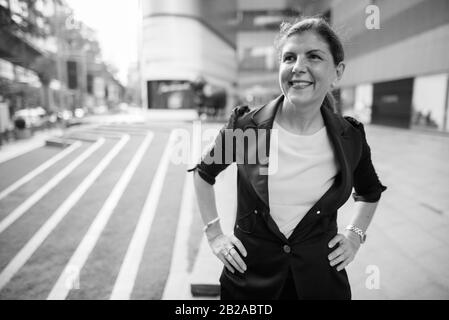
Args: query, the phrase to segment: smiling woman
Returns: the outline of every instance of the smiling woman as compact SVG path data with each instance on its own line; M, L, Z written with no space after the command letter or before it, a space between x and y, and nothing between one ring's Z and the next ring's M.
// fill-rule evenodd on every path
M344 117L334 112L330 92L344 74L343 48L336 34L323 18L306 18L293 23L282 23L277 43L280 61L279 82L282 95L265 105L251 110L245 106L235 108L228 122L222 129L215 142L195 167L189 170L195 172L194 180L199 207L205 226L205 233L213 252L225 265L220 279L222 299L351 299L351 291L345 268L354 258L360 246L366 239L366 231L375 211L382 192L386 189L379 180L371 160L370 150L362 124L349 117ZM232 162L237 162L238 169L237 188L237 210L234 234L224 236L218 219L213 186L216 176ZM240 130L257 132L258 142L232 146L233 156L221 163L222 157L213 157L227 153L226 133ZM338 234L337 211L350 197L352 188L356 189L353 198L357 203L351 223L342 234ZM262 170L267 162L250 163L251 155L241 164L235 156L243 150L244 154L257 152L265 142L268 146L268 170ZM277 158L277 170L272 170L274 163Z
M282 23L280 34L277 40L277 48L280 61L279 76L280 87L286 99L280 111L278 120L295 132L302 134L308 134L315 132L321 128L306 128L306 123L314 124L313 118L306 119L304 115L317 116L324 96L328 103L332 100L329 93L343 75L345 66L343 61L344 53L341 43L335 34L324 21L309 19L293 25L286 23ZM318 119L314 123L323 128L323 122ZM304 119L304 121L298 121L298 119Z

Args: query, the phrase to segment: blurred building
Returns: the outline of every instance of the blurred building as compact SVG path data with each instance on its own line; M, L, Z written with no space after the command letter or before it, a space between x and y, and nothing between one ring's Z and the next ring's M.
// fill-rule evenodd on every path
M445 0L380 0L374 1L346 0L330 2L332 24L340 31L345 41L347 67L341 85L341 99L343 112L356 114L363 121L378 124L407 128L425 128L441 131L449 131L448 117L449 51L449 2ZM369 20L373 13L372 8L366 8L370 5L376 5L379 10L379 29L371 29Z
M95 31L84 24L74 19L72 10L64 0L0 0L0 95L8 102L11 116L15 111L25 108L41 107L50 112L83 107L92 107L100 105L110 106L118 104L122 98L124 90L122 85L117 81L110 67L101 60L101 51L97 40Z
M277 54L274 48L274 42L275 38L278 33L281 22L298 17L303 11L302 1L284 0L238 0L238 7L236 24L237 30L238 74L238 91L241 102L251 105L259 105L265 103L280 94L278 79L278 61Z
M118 106L125 98L126 88L118 80L114 72L110 71L111 67L100 61L88 61L86 66L87 70L86 77L82 77L83 81L85 78L85 86L78 92L82 93L83 100L82 104L87 110L95 112L95 108L100 107L104 108L105 107L109 109L118 107Z
M139 68L139 63L133 63L129 65L127 77L126 94L126 102L133 105L138 106L142 106L141 98L142 94L141 93L141 80Z
M37 106L44 97L43 84L48 85L47 68L44 67L51 62L47 59L47 49L52 47L51 40L44 40L50 32L50 28L47 17L53 13L53 4L42 0L36 1L36 7L29 8L24 1L13 0L9 1L5 0L0 0L0 94L8 103L11 113L16 109L22 108L26 106Z
M439 131L449 131L448 99L449 77L449 60L447 56L449 41L449 2L445 0L242 0L231 1L173 0L166 1L142 0L143 17L141 58L142 94L144 105L151 108L170 108L187 107L192 103L189 99L189 83L199 76L236 94L240 102L256 105L264 103L280 93L278 81L278 60L273 41L278 33L280 22L302 16L322 15L331 23L344 42L347 66L339 88L334 91L340 113L353 115L365 122L405 128L424 128Z
M238 0L238 15L239 19L237 37L239 64L238 89L242 100L250 104L262 104L280 92L277 77L278 61L272 45L282 21L303 15L307 16L318 15L324 16L334 27L344 42L347 66L339 88L334 93L339 103L338 108L342 113L353 115L365 122L405 128L423 128L440 131L449 131L448 99L449 81L449 61L447 54L449 47L449 2L445 0L316 0L312 1L290 0L279 1L269 0Z
M194 96L192 85L202 79L206 81L210 90L226 90L229 106L234 104L235 86L237 73L235 26L236 12L236 0L221 1L217 0L141 0L142 23L141 32L140 63L142 82L142 102L144 108L166 108L173 109L194 107Z
M83 108L91 110L97 107L113 107L118 105L124 96L124 89L117 79L115 75L114 67L106 64L103 60L101 51L97 36L96 31L91 28L82 22L75 19L71 8L66 5L65 2L61 2L51 20L55 30L54 35L56 39L57 51L53 53L54 60L57 66L57 73L55 81L59 92L58 98L58 104L68 109Z

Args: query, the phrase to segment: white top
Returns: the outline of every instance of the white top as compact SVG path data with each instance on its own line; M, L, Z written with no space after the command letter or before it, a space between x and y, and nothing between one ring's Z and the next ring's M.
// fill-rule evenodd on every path
M282 233L288 238L298 224L310 209L332 185L338 170L338 164L335 158L332 146L325 127L312 135L300 135L292 133L281 127L275 120L273 124L273 130L278 130L278 157L277 170L268 176L269 202L271 215ZM276 143L273 143L274 136L272 133L270 145L270 160L276 151Z

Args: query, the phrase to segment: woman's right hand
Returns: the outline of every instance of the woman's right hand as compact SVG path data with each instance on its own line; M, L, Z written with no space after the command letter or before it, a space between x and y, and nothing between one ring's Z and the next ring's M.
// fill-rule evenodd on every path
M229 235L221 234L209 240L209 244L214 254L223 262L225 266L230 272L235 273L234 268L243 274L245 270L246 272L247 267L239 253L240 253L245 257L247 256L247 252L240 240L234 235Z

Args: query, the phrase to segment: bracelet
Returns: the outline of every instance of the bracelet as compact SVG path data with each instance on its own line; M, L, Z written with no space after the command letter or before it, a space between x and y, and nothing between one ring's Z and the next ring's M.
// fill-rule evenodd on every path
M203 228L203 232L207 231L207 230L210 226L216 222L217 222L221 219L218 217L208 222Z
M348 225L346 228L346 230L353 232L359 236L360 242L362 245L366 240L366 235L364 231L363 233L363 230L353 225Z

